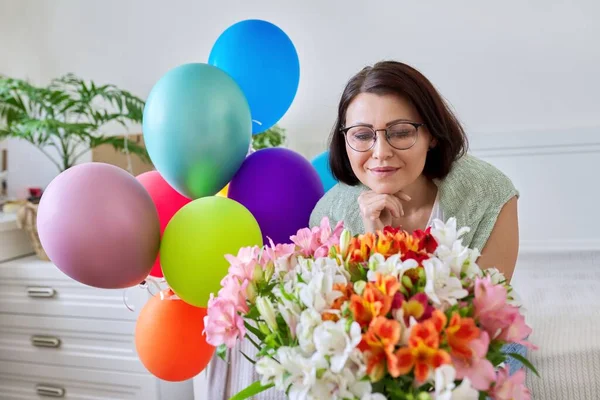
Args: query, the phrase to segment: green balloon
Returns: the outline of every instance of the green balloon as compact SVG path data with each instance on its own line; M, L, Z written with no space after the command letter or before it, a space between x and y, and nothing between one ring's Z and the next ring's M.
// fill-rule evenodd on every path
M211 292L216 296L221 287L220 282L228 274L229 262L224 258L226 254L236 255L241 247L263 245L261 229L254 216L241 204L231 199L218 196L209 196L194 200L182 207L170 220L163 234L160 250L160 261L166 281L175 294L189 304L199 307L207 307Z

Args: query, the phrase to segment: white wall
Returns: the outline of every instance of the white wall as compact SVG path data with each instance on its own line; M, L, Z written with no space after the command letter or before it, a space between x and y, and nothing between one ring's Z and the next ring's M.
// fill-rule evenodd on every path
M51 2L0 0L0 72L41 82L70 71L92 80L117 84L143 97L166 70L186 62L206 62L212 45L221 32L236 21L257 17L276 23L289 34L298 49L301 65L301 80L296 99L280 123L288 130L290 146L310 158L325 149L326 138L334 121L338 98L348 78L364 65L386 58L402 60L422 70L451 103L470 134L474 153L482 156L509 174L521 192L520 211L522 237L531 247L550 239L561 244L567 236L572 243L600 243L590 218L600 191L596 186L578 183L598 180L593 168L600 160L600 97L600 74L596 71L600 61L600 23L600 3L592 1L554 1L454 2L362 1L320 1L284 2L260 0L220 1L82 1L56 0ZM27 186L45 186L58 171L27 143L10 141L10 188L13 194Z
M301 64L301 80L296 100L280 123L289 130L290 146L310 158L324 149L325 141L334 120L338 98L347 79L364 65L386 58L402 60L422 70L452 104L471 135L580 126L600 126L599 102L600 80L597 70L600 60L597 41L600 36L600 3L591 0L561 1L533 0L526 2L516 0L496 2L456 1L413 2L394 0L367 1L329 0L309 0L290 2L260 0L184 1L134 0L76 1L0 0L0 72L41 82L67 72L74 72L86 78L117 84L145 98L153 84L169 69L185 62L206 62L212 45L221 32L235 22L250 18L262 18L277 24L289 34L297 47ZM57 173L36 151L25 146L11 144L12 191L27 185L44 185ZM21 160L29 153L37 157L25 162Z

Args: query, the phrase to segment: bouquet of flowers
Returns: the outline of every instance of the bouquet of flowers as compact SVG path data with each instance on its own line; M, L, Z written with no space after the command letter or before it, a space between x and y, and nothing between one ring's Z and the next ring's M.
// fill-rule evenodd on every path
M469 228L457 229L455 219L434 222L432 227L412 234L388 227L374 234L369 233L353 237L339 224L332 230L326 217L319 227L301 229L290 240L294 243L242 248L236 256L226 256L231 266L217 297L211 296L205 321L207 340L221 356L239 340L247 339L257 347L257 361L249 358L261 379L235 398L247 398L263 390L273 388L285 392L290 399L424 400L429 399L530 399L530 394L524 384L526 372L522 369L511 375L505 363L510 356L535 371L529 361L521 355L502 351L505 344L518 343L534 349L526 340L532 330L526 324L511 287L496 269L482 271L476 263L480 252L463 246L461 237Z

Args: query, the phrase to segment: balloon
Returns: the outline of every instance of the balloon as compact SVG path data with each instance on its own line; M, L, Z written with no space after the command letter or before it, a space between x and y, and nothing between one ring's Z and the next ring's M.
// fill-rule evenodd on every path
M151 197L140 183L126 171L113 165L93 162L77 165L64 171L51 182L44 193L39 204L37 222L41 244L52 262L63 272L76 281L98 288L123 288L137 285L147 277L157 256L160 244L160 226L157 212Z
M260 226L263 236L263 241L268 243L268 236L276 243L290 243L290 236L296 234L298 230L308 226L311 212L318 201L324 194L324 190L318 174L309 161L296 152L283 148L267 148L256 151L248 157L230 183L228 197L241 203L254 215Z
M240 204L230 199L217 196L209 196L192 201L179 210L169 223L164 233L160 250L160 257L165 279L172 290L182 299L188 303L200 307L206 307L211 293L217 294L221 286L220 282L228 273L229 264L225 258L227 254L237 255L240 248L248 246L262 246L262 236L258 223L252 214Z
M217 193L217 196L226 197L227 197L228 193L229 184L227 184L222 190Z
M179 299L171 299L172 293L168 289L162 292L163 296L157 295L151 298L141 310L136 323L135 334L135 345L140 360L150 373L163 380L174 382L190 379L202 372L210 361L216 348L207 343L202 333L204 329L204 317L208 314L206 309L192 306Z
M331 171L329 163L329 151L325 151L312 159L311 163L316 170L323 184L325 193L332 188L337 182Z
M245 20L232 25L222 33L214 44L209 57L208 63L226 71L240 86L249 102L253 121L252 134L263 132L275 125L287 111L292 103L298 88L300 71L298 55L292 42L285 32L275 25L269 22L261 20Z
M154 165L163 178L178 192L191 199L214 195L228 183L243 161L250 145L252 124L247 100L235 81L220 69L207 64L193 63L180 66L168 71L153 87L148 97L143 114L143 131L145 143L150 157Z
M182 207L192 200L183 196L171 187L162 177L158 171L148 171L137 176L136 178L149 193L157 209L160 225L160 229L161 237L168 223L174 214ZM150 276L163 277L162 270L160 264L159 256L157 255L155 262L150 272Z

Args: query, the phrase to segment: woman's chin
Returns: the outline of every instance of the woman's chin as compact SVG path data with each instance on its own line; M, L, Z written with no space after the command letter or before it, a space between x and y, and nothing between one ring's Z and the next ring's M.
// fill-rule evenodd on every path
M374 181L376 182L371 181L366 185L374 192L378 194L395 194L402 190L402 186L395 182L390 182Z

